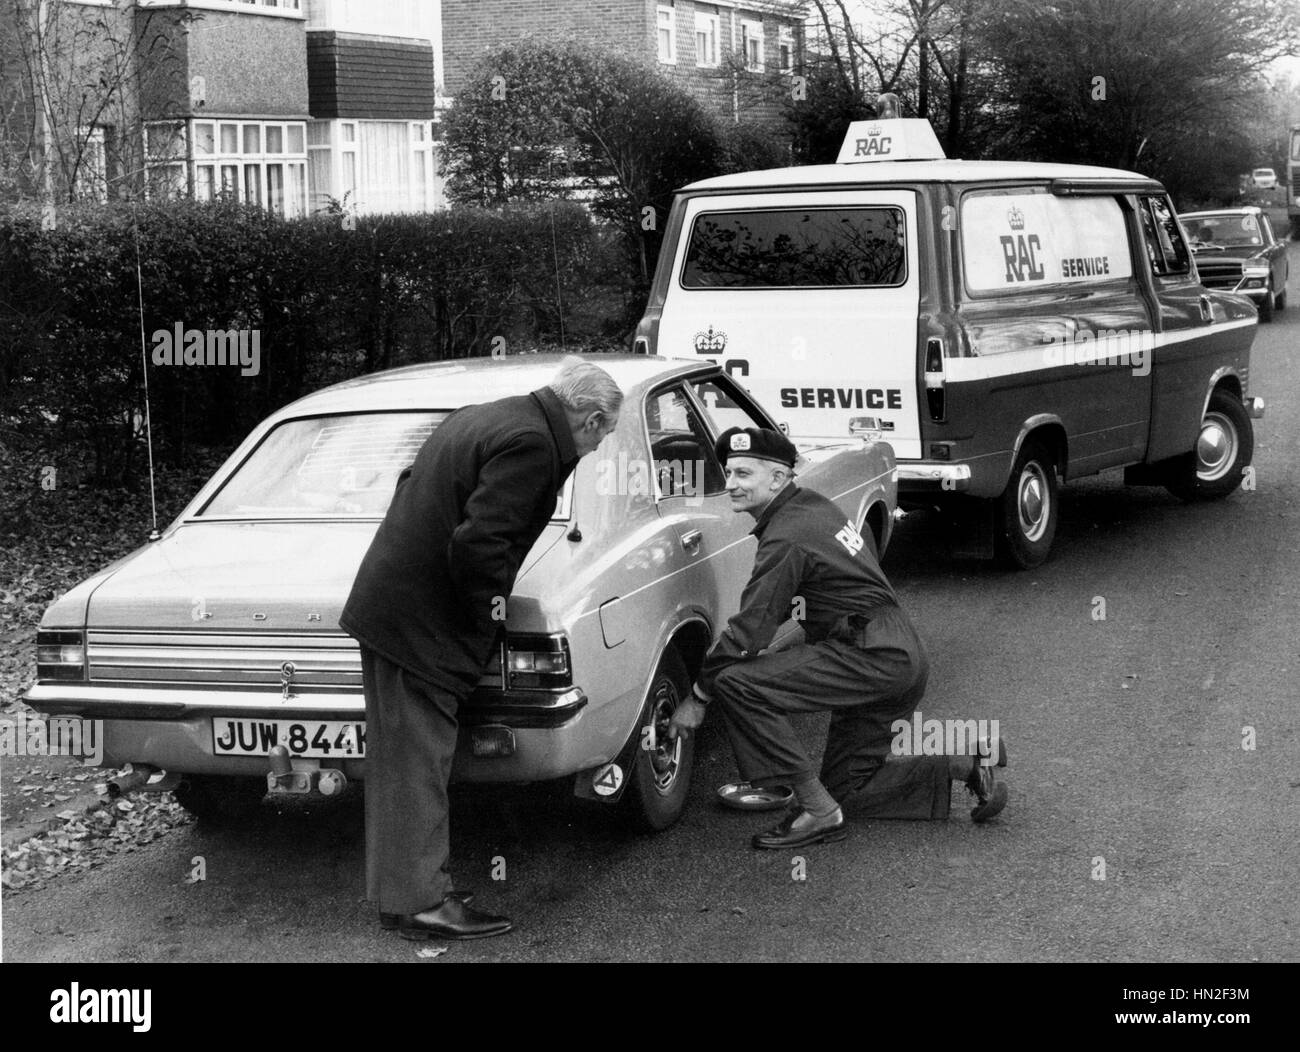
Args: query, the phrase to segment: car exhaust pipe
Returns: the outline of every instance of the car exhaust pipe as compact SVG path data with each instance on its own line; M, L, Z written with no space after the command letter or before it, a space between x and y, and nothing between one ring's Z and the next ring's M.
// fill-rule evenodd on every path
M138 790L152 793L170 791L180 782L182 776L176 772L168 772L146 764L127 764L123 772L107 783L107 792L110 799L117 799L131 792Z

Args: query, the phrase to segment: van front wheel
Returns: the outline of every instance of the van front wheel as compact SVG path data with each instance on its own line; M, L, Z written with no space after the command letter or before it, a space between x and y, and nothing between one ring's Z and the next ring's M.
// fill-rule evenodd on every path
M1166 489L1185 502L1220 499L1229 495L1241 485L1243 472L1253 459L1253 426L1241 399L1230 392L1220 389L1211 395L1199 432L1195 449L1175 462Z
M1016 460L1006 490L997 500L998 526L996 538L996 548L999 561L1012 568L1029 569L1042 564L1049 554L1057 527L1058 511L1058 487L1055 460L1046 445L1036 440L1029 440L1024 443Z

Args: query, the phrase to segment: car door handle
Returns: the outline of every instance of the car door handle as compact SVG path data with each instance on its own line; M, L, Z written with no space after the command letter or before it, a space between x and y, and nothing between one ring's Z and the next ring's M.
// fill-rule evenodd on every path
M697 549L702 539L701 530L693 529L681 535L681 544L684 549L690 550Z
M1213 313L1213 309L1208 297L1203 295L1199 297L1199 304L1201 319L1208 324L1212 324L1214 320Z

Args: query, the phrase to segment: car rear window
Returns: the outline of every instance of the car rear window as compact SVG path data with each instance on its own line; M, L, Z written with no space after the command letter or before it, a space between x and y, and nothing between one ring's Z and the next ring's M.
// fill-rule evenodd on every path
M383 516L390 502L399 473L413 462L425 439L447 415L446 411L360 414L298 419L285 421L270 432L201 511L200 516L250 518Z
M898 286L906 282L905 221L903 209L892 207L808 208L702 212L695 219L680 281L686 289L733 288L757 289Z

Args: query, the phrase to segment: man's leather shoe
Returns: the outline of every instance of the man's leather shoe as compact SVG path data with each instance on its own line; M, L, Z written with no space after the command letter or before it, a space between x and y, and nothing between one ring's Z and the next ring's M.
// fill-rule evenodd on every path
M790 810L782 821L772 829L754 836L751 843L757 849L776 849L795 848L822 842L840 841L848 835L841 809L837 807L830 815L819 817L803 809L797 807Z
M401 915L397 913L389 913L380 911L379 916L379 922L382 929L387 930L395 930L399 928ZM463 904L469 904L474 899L474 893L470 891L454 890L449 893L450 897L458 898Z
M996 779L993 765L980 764L980 757L977 753L973 761L971 772L965 783L966 788L976 796L978 801L976 805L971 811L971 819L977 823L985 822L999 814L1006 806L1008 795L1006 786ZM998 761L996 766L1005 768L1007 764L1006 744L1000 740ZM984 752L990 751L985 747Z
M459 899L450 895L437 906L418 913L401 916L399 924L399 934L404 938L413 940L430 939L464 940L482 938L503 934L511 930L512 922L507 918L472 909Z

